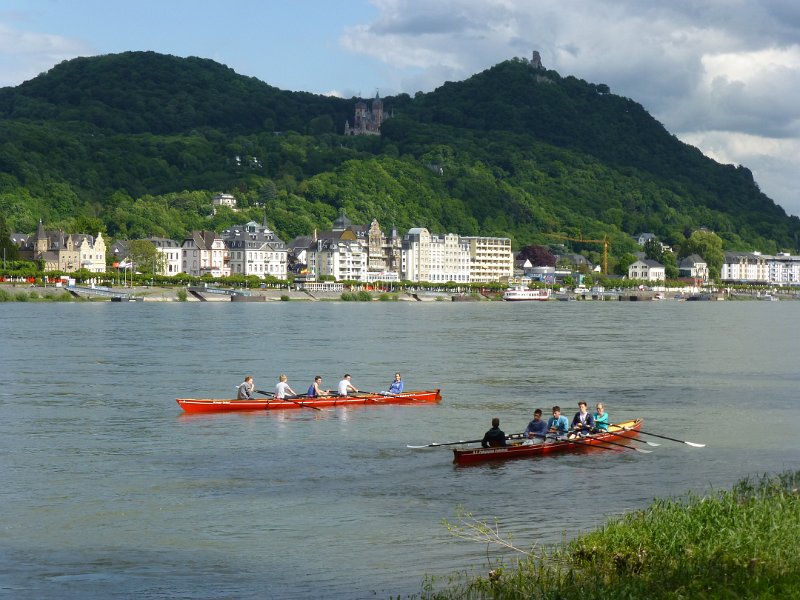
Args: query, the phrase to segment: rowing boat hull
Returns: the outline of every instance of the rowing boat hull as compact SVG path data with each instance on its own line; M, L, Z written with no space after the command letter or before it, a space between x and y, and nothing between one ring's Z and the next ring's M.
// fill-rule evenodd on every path
M441 401L441 392L437 389L429 391L411 391L396 395L364 394L353 396L331 396L312 399L300 398L290 401L266 398L249 400L207 399L178 398L176 400L183 410L190 413L267 410L287 410L314 407L319 408L395 404L426 404L437 403Z
M598 450L599 448L612 449L618 446L603 444L604 440L619 444L629 445L631 437L637 436L644 420L640 419L634 421L623 422L611 427L609 433L589 436L576 440L554 441L548 440L544 443L529 445L518 443L504 447L453 449L454 455L454 463L461 465L469 465L485 462L523 458L568 452L579 452L591 450Z

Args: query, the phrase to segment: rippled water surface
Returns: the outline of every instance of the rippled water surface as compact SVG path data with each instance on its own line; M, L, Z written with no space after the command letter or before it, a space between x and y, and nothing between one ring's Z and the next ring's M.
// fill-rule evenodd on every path
M517 545L553 543L596 526L611 515L646 506L652 498L725 487L744 476L800 467L800 445L796 436L800 303L421 303L291 303L182 303L1 304L0 352L0 502L0 592L16 598L307 598L367 598L419 594L424 576L488 569L486 546L454 539L441 524L460 507L512 534ZM601 451L462 468L453 467L450 449L408 450L406 445L480 438L495 415L507 433L522 431L535 408L560 404L571 417L578 399L604 400L613 421L643 416L648 431L709 444L704 450L665 441L651 453ZM408 390L441 387L444 399L439 406L393 406L189 416L180 413L175 397L230 397L246 373L254 375L257 388L271 390L281 371L298 392L318 373L331 388L346 371L361 390L385 389L398 369Z

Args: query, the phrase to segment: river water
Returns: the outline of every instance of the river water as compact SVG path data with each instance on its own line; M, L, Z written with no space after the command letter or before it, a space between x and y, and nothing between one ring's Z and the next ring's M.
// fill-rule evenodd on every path
M800 302L447 303L136 303L0 304L2 327L0 350L0 505L0 594L16 598L381 598L419 594L426 574L439 578L457 571L484 572L503 555L485 545L453 538L441 521L456 523L458 507L498 527L523 548L553 543L599 526L607 517L647 506L653 498L724 488L745 476L800 468L797 428ZM648 431L708 444L703 450L663 440L651 453L601 451L462 468L453 466L450 449L408 450L406 445L480 438L495 415L507 433L522 431L535 408L560 404L571 418L579 399L605 402L612 421L643 416ZM253 374L257 388L271 390L282 371L299 392L319 373L330 388L347 371L361 390L385 389L398 369L408 389L442 388L441 405L363 407L320 412L309 410L190 416L182 414L175 397L231 397L245 374Z

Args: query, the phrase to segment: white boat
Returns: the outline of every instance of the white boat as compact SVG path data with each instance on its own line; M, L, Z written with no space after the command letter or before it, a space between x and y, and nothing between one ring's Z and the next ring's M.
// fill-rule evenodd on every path
M522 287L513 287L515 288L510 288L504 292L503 299L507 301L548 301L551 297L551 290L548 288L544 288L530 289Z

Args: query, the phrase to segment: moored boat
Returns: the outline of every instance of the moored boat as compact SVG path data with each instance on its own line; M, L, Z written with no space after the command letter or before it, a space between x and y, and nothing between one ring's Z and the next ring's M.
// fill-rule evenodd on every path
M547 439L539 443L527 444L523 441L514 441L508 446L484 448L454 448L454 463L461 465L469 465L483 462L548 455L553 453L572 452L579 452L603 448L608 449L614 449L620 444L625 445L629 444L632 437L638 436L638 430L642 429L643 419L637 419L616 424L609 427L608 433L594 434L572 440L557 440Z
M329 396L314 398L300 397L289 400L282 400L271 398L243 400L229 399L204 399L182 398L175 399L183 410L190 413L266 410L278 410L308 408L319 408L392 404L426 404L437 403L441 401L440 389L432 390L403 392L397 395L364 393L347 396Z
M551 290L548 288L542 288L530 289L519 286L518 287L510 288L505 291L502 298L507 301L548 301L551 297Z

